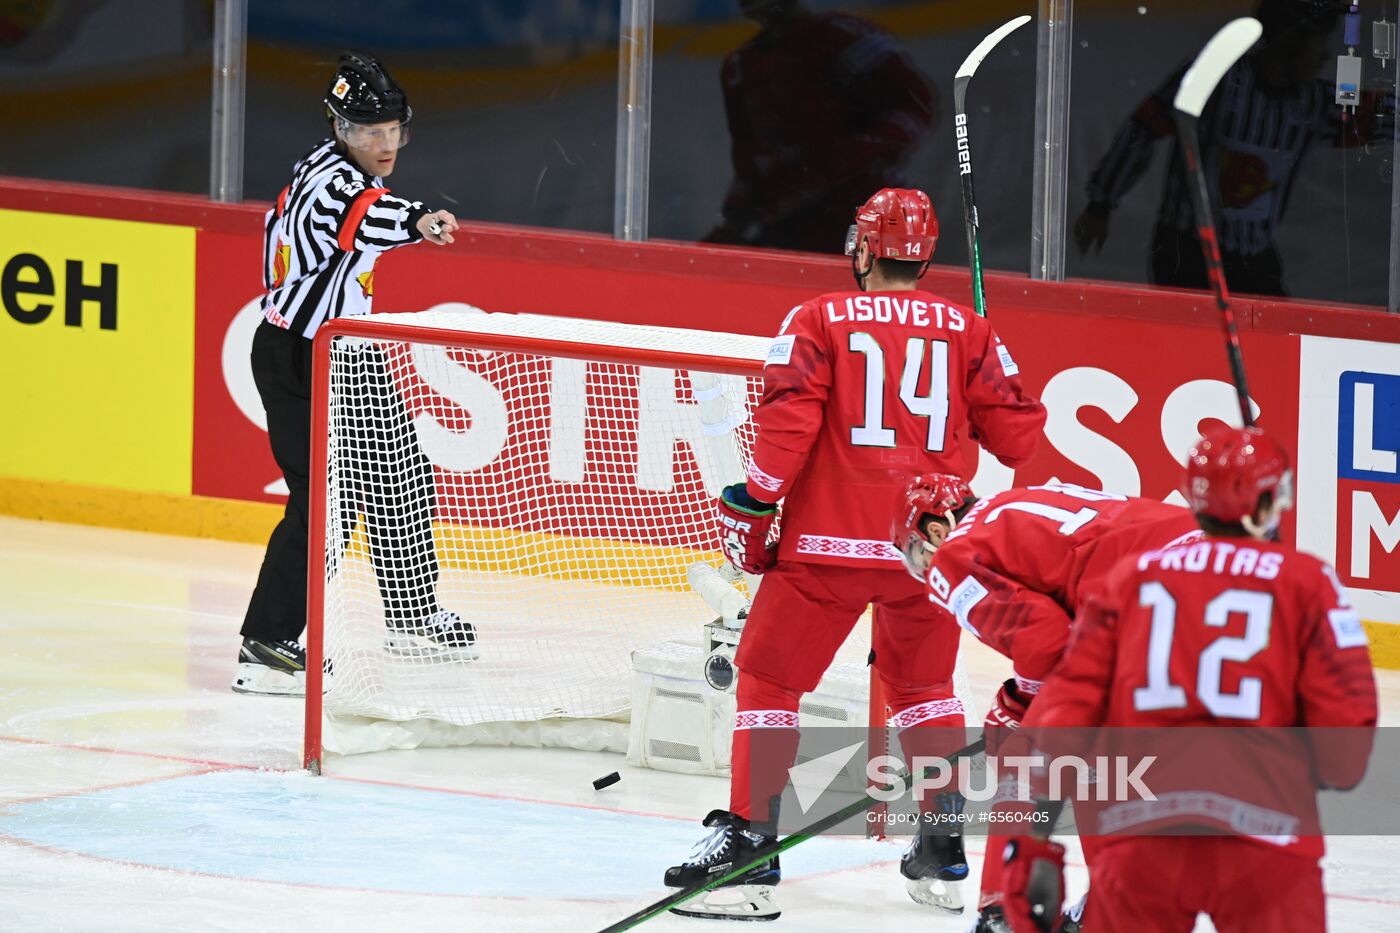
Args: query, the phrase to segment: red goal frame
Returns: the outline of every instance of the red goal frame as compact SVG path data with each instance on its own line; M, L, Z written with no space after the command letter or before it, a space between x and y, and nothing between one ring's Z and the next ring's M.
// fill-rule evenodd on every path
M354 337L372 340L410 340L416 343L531 354L606 363L702 370L722 374L762 378L762 361L695 353L618 346L565 340L410 325L369 316L333 319L320 326L313 343L312 426L310 473L312 479L308 516L307 649L306 692L302 767L319 775L323 764L322 736L324 639L326 483L314 480L328 474L330 348L336 337Z

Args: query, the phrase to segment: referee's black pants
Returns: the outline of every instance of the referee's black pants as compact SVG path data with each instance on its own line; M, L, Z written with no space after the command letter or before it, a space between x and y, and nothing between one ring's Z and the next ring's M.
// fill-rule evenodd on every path
M414 626L437 609L436 587L439 571L432 534L435 492L432 467L416 442L416 434L379 349L370 347L343 352L349 374L338 415L358 428L330 463L332 476L315 479L331 486L326 509L340 517L343 547L363 512L366 538L389 626ZM312 341L263 321L255 331L251 356L254 380L265 409L271 449L290 490L284 516L273 531L242 628L243 636L265 640L297 640L306 626L311 420ZM339 565L339 549L332 545L327 554L328 567Z
M1150 260L1150 280L1154 285L1209 290L1211 286L1198 234L1194 230L1180 231L1168 226L1159 226L1154 230ZM1280 254L1275 247L1271 246L1259 253L1249 256L1223 251L1221 255L1222 267L1230 293L1287 297Z

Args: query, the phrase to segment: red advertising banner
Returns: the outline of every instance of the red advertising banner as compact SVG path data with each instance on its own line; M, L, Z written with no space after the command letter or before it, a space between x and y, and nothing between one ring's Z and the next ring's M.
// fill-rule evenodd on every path
M994 272L987 277L991 315L1031 387L1043 397L1051 413L1040 455L1015 475L987 463L975 479L979 491L1055 479L1166 499L1175 489L1178 459L1205 419L1236 416L1216 311L1208 294L1086 282L1046 283ZM388 254L376 274L376 306L383 311L415 310L453 301L483 308L771 336L795 302L850 284L849 266L839 257L773 253L691 244L617 242L605 236L477 224L462 228L451 248L417 246ZM1400 534L1395 478L1394 345L1400 342L1400 318L1360 310L1238 298L1234 303L1260 423L1275 428L1299 457L1299 518L1309 549L1333 559L1359 599L1393 593ZM269 452L247 359L260 291L261 205L221 205L178 195L0 179L0 209L169 224L197 229L192 447L186 462L195 495L279 503L280 474ZM966 269L934 267L924 281L928 289L966 307L970 303Z
M1211 419L1239 422L1238 405L1219 328L1197 323L1170 323L1046 311L1023 305L998 316L996 326L1011 350L1029 387L1039 395L1049 411L1044 440L1037 456L1016 473L1014 486L1054 479L1117 492L1166 499L1177 488L1185 452ZM1249 375L1259 425L1278 431L1291 447L1297 418L1297 337L1255 332L1242 337L1245 359L1257 361Z
M979 493L1053 479L1165 499L1175 491L1185 450L1208 419L1239 419L1215 312L1193 296L1155 297L1155 306L1144 303L1142 290L1120 290L1133 317L1104 316L1058 307L1050 287L1038 286L1034 294L994 305L994 321L1032 390L1043 397L1050 414L1041 453L1013 476L993 462L978 479ZM545 249L527 259L501 257L498 243L479 254L415 247L386 255L377 271L377 307L386 310L421 309L440 302L464 301L491 311L524 311L645 323L772 334L792 305L816 292L799 286L694 275L682 278L666 267L607 268L605 262L556 262ZM194 489L197 494L277 502L278 474L262 436L261 410L246 359L257 314L259 248L255 238L202 232L199 247ZM1297 418L1298 340L1287 334L1247 331L1243 337L1260 424L1278 429L1292 446ZM822 290L845 287L846 268L825 259L796 266ZM937 270L928 276L928 287L959 301L967 291L960 270ZM587 248L610 249L617 244L580 238ZM706 263L718 262L715 250L698 249ZM993 302L1009 288L990 287Z
M192 464L192 490L195 495L280 503L285 501L284 485L268 445L263 408L251 375L250 355L253 330L261 318L259 303L261 292L261 244L258 236L220 232L200 231L196 248L196 289L194 442Z

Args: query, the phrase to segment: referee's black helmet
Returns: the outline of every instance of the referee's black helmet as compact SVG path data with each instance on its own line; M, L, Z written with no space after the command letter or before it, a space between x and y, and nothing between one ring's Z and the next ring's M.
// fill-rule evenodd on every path
M338 119L354 124L374 124L397 120L401 123L408 123L412 114L406 94L374 55L358 50L349 50L341 56L337 70L325 97L328 119Z

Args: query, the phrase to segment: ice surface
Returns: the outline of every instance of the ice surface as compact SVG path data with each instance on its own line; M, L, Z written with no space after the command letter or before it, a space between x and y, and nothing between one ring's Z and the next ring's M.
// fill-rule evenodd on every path
M229 691L242 615L262 554L262 548L0 518L0 880L0 929L30 931L350 930L593 931L663 895L659 876L701 837L704 812L727 804L726 781L632 769L613 754L522 748L425 749L328 759L326 776L314 779L298 771L302 705L295 699L241 697ZM815 931L962 931L967 921L933 914L909 901L896 872L901 843L830 838L805 844L784 856L785 879L777 895L785 915L765 929ZM1332 839L1326 861L1331 927L1351 933L1394 930L1400 911L1400 839ZM979 695L1007 675L1005 663L965 638L963 649ZM1400 705L1400 675L1382 675L1383 720L1394 724ZM642 929L708 931L716 924L667 916ZM1072 843L1071 890L1081 892L1087 880ZM623 781L601 792L591 780L616 769ZM968 844L977 873L983 840Z

